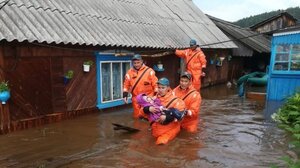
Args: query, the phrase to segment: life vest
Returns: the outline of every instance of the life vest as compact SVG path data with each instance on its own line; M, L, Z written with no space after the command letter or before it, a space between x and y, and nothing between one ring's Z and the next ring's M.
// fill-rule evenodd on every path
M131 96L136 96L141 93L146 93L144 94L150 95L157 91L157 82L158 80L156 76L155 75L155 71L151 68L145 65L144 65L138 70L131 68L129 69L125 76L123 87L123 91L125 92L129 92L133 95Z
M190 116L185 116L182 122L181 123L181 127L186 130L190 132L196 132L197 130L199 120L198 116L199 117L200 108L202 99L200 93L196 91L192 85L191 85L186 89L181 89L179 84L173 91L176 94L174 95L180 98L185 102L186 110L190 110L192 113L192 115Z
M206 62L207 62L204 54L200 48L198 48L194 50L189 49L183 50L176 50L175 53L177 56L184 59L186 66L186 71L192 74L192 83L195 89L199 91L200 91L201 86L201 82L202 68L206 68Z
M157 144L165 144L176 137L176 136L180 131L180 122L172 122L166 125L163 125L157 122L156 122L151 125L152 129L152 135L157 138L156 143ZM162 105L166 107L168 105L167 109L172 107L178 109L179 111L183 111L185 109L185 105L183 101L175 96L172 92L171 90L164 96L157 96L161 102Z
M123 85L123 91L126 92L130 92L132 95L133 116L133 118L146 117L144 118L148 117L142 113L140 113L140 107L137 102L136 97L139 93L144 93L148 95L153 95L156 91L157 93L157 83L158 79L155 75L155 71L147 66L143 64L143 65L139 70L133 69L135 68L130 68L126 74L125 77Z

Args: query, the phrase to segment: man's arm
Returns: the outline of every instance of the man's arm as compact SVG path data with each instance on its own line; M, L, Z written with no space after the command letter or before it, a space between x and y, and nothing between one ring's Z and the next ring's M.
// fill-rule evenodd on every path
M207 72L206 68L207 60L206 62L206 57L202 50L200 49L199 55L199 59L201 64L202 72L201 76L205 76Z
M175 51L175 55L176 55L181 58L185 58L188 54L188 50L186 49L182 50L176 49Z
M123 87L123 100L127 105L128 101L128 98L129 90L131 86L130 81L130 76L127 72L124 78Z
M188 96L191 97L188 99L191 99L190 102L188 111L192 112L191 113L189 116L193 117L198 115L199 109L200 109L201 97L199 93L197 92L193 92L195 93L191 93L193 94Z
M150 78L149 80L151 81L151 84L154 94L157 93L158 89L157 84L158 79L155 74L155 71L152 69L151 68L150 75L149 74Z

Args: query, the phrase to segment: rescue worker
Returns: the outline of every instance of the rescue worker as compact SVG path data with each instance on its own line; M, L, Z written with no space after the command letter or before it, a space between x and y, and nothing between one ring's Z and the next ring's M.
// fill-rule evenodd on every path
M160 78L158 81L158 90L157 97L161 102L162 105L166 108L175 108L179 110L180 111L184 111L185 109L185 105L183 101L175 96L171 90L169 80L166 78ZM153 135L156 139L156 144L166 144L171 140L175 138L176 136L180 131L180 122L178 121L174 121L166 125L161 124L162 121L158 122L151 123L152 137ZM159 109L154 107L155 106L149 106L144 108L141 110L145 113L155 113L159 111Z
M206 68L206 62L207 62L204 54L200 48L201 47L198 47L196 40L192 39L190 41L190 48L182 50L180 50L176 49L175 54L179 57L184 59L185 63L186 71L192 74L192 83L195 89L200 92L201 84L201 77L204 77L205 75L205 71L204 73L203 69Z
M183 100L185 104L187 110L187 114L183 119L181 123L181 128L182 128L189 132L195 133L197 131L198 121L199 123L198 115L199 117L198 113L200 112L201 99L202 101L200 93L196 91L191 82L192 82L192 77L190 73L186 72L184 72L180 77L180 83L173 91L177 97Z
M155 75L155 71L151 68L145 65L143 62L141 55L137 54L135 54L132 58L132 63L133 67L128 70L125 76L124 82L123 85L123 101L128 104L128 94L131 93L132 95L133 114L133 118L147 118L147 116L142 113L141 115L140 112L140 107L137 102L136 97L139 93L144 93L148 95L154 95L157 91L157 78Z

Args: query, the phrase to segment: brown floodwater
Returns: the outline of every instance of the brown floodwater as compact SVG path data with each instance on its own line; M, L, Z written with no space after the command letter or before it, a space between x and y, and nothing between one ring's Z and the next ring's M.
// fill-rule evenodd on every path
M283 162L279 159L288 153L289 149L287 143L288 138L284 131L277 128L275 124L268 121L267 119L272 112L265 112L266 107L265 102L254 101L238 97L235 89L228 89L224 84L201 90L203 99L200 116L201 120L198 132L194 134L183 131L172 141L166 145L155 145L155 141L148 129L149 125L146 121L134 120L131 117L131 108L129 107L111 112L102 112L56 123L42 126L37 128L15 132L5 135L0 135L0 167L32 167L45 168L51 167L72 168L119 167L123 168L132 167L143 167L147 168L160 167L183 167L222 168L226 167L231 168L252 168L269 167L274 163L282 166ZM113 130L112 123L117 123L140 129L138 133L129 133L125 131L117 130Z

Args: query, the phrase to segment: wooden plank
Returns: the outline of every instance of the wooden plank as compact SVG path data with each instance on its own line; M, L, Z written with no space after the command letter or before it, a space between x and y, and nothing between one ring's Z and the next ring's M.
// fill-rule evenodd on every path
M115 130L123 130L133 133L138 132L141 130L134 128L123 125L114 123L111 124L115 126L114 129Z
M51 57L51 66L50 64L51 70L51 84L52 96L52 100L53 112L66 111L66 100L65 87L63 83L63 58L61 57Z
M266 98L266 93L258 92L246 92L246 98L257 100L265 100Z

